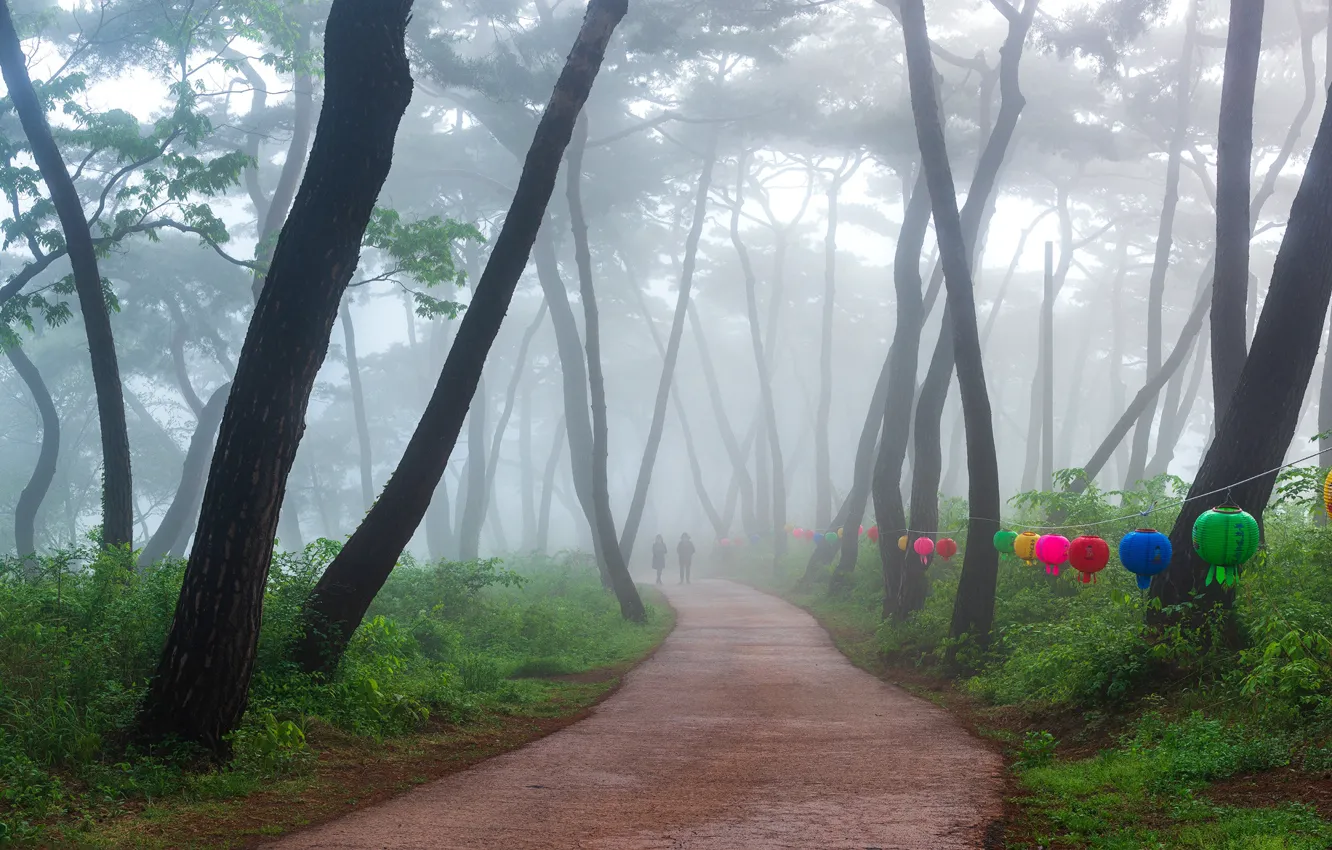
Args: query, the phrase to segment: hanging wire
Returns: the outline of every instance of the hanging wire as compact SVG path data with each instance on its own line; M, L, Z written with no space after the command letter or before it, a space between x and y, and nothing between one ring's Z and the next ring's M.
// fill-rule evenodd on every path
M1159 505L1154 501L1145 510L1106 520L1068 525L1052 526L1035 526L1023 525L1023 529L1046 532L1087 529L1116 524L1137 518L1144 518L1161 511L1224 493L1229 500L1233 488L1279 472L1317 458L1328 452L1332 452L1332 446L1266 471L1198 495L1169 502ZM971 520L991 521L1004 526L1003 520L998 520L968 516L958 528L947 534L957 534L966 529ZM926 536L932 536L942 533L907 529L898 529L886 533ZM884 536L885 532L880 528L880 535Z

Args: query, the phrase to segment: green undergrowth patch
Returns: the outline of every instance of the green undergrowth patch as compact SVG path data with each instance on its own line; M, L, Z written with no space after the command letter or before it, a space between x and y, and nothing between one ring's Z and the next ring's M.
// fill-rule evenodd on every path
M574 715L604 695L624 670L647 655L671 629L674 615L661 597L650 592L646 624L625 623L613 596L602 588L595 566L579 555L468 562L419 563L404 556L359 627L335 676L324 683L305 676L287 660L303 601L340 546L320 539L299 553L278 555L271 571L248 711L232 742L235 758L226 768L200 771L198 754L183 748L146 753L128 743L135 712L166 638L184 566L172 560L138 571L129 557L85 549L26 563L0 561L0 845L68 841L94 844L107 829L120 837L106 846L123 846L125 816L146 822L188 816L282 786L298 794L346 753L359 753L363 764L391 751L406 759L417 741L435 755L498 722L516 746L549 721Z

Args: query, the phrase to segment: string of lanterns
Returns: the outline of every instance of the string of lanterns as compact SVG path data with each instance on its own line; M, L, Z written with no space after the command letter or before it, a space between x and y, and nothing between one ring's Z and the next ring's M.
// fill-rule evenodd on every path
M1209 567L1205 585L1215 582L1225 587L1235 587L1240 567L1254 557L1260 545L1260 530L1257 518L1228 501L1202 513L1193 524L1191 539L1195 552ZM1100 536L1086 533L1072 540L1058 534L1039 534L1034 529L1018 532L1003 528L993 536L992 543L999 553L1015 556L1031 567L1042 563L1048 575L1059 576L1061 567L1071 567L1082 584L1095 582L1097 574L1108 566L1111 555L1109 543ZM1168 569L1173 553L1169 537L1154 528L1138 528L1124 535L1118 546L1119 561L1134 576L1139 589L1148 589L1152 578ZM948 561L959 552L958 544L948 536L935 541L932 534L909 532L898 537L898 549L905 553L910 547L926 566L932 554ZM785 530L795 538L818 542L840 540L845 533L842 528L820 532L788 525ZM1323 451L1194 499L1204 498L1322 455ZM1328 473L1322 488L1324 511L1332 519L1332 472ZM1152 508L1130 516L1088 524L1094 526L1120 522L1191 501L1186 498L1171 505ZM859 528L859 534L878 544L881 534L877 526ZM719 540L720 546L743 545L744 538ZM1041 528L1046 531L1060 531L1075 527L1064 526ZM750 535L749 542L758 544L760 535Z

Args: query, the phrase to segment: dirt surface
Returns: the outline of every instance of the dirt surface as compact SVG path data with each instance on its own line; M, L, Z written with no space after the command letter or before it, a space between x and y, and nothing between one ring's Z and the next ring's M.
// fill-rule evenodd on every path
M585 848L589 850L679 848L858 848L941 850L985 847L1001 814L1001 759L938 708L851 666L809 615L771 596L728 582L706 581L666 590L678 614L677 627L653 658L629 675L623 687L585 720L523 748L331 823L265 846L287 850L310 848Z
M1219 804L1251 808L1280 807L1294 801L1310 806L1323 818L1332 820L1332 772L1311 773L1284 768L1237 777L1215 783L1201 793Z

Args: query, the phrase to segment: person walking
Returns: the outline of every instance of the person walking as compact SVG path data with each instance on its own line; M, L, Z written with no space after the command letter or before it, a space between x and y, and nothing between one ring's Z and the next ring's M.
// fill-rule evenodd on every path
M677 554L679 559L680 571L680 583L690 583L690 571L692 560L696 550L688 533L683 533L677 546Z
M668 551L668 547L663 538L659 533L655 539L652 546L652 566L656 573L656 585L662 585L662 574L666 566L666 559Z

